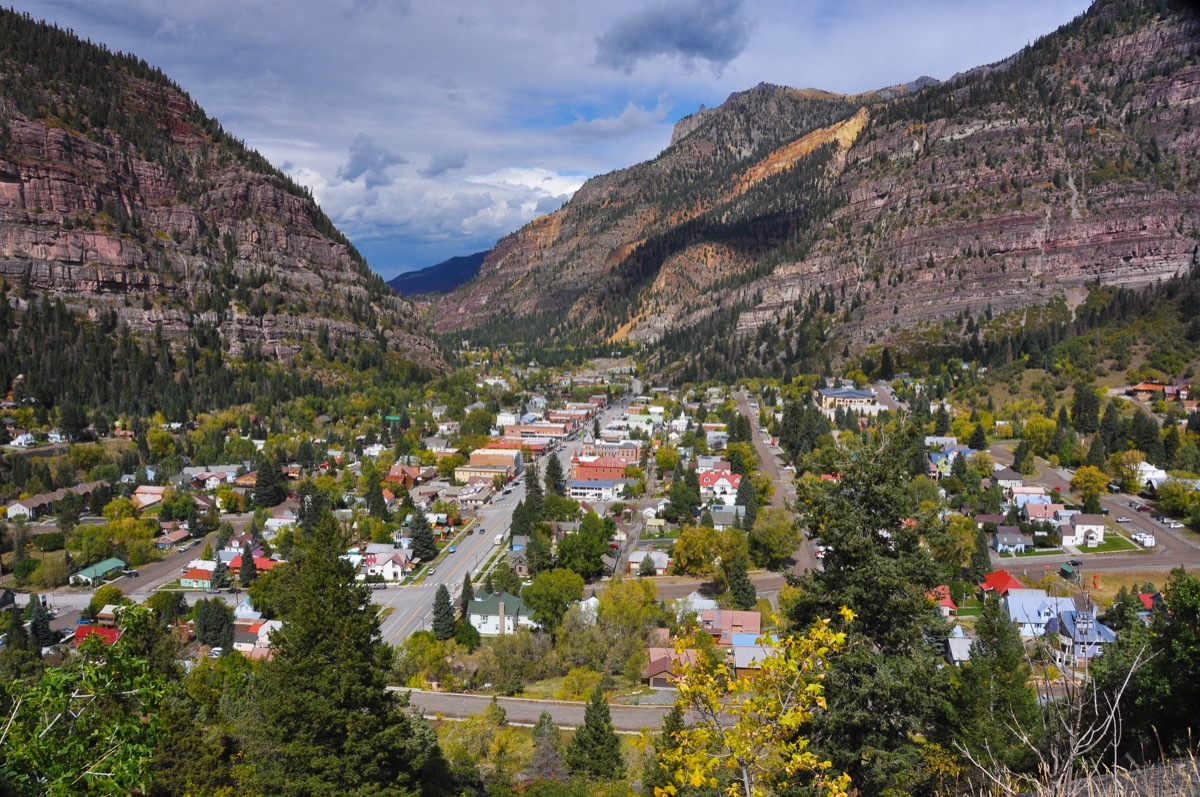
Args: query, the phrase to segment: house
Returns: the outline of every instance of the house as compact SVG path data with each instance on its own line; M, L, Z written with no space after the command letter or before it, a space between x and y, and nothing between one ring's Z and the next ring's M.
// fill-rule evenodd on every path
M1039 502L1037 503L1027 503L1023 508L1021 513L1027 522L1045 522L1055 520L1058 514L1066 511L1065 505L1046 502Z
M362 576L380 576L386 581L399 581L414 570L416 565L409 551L399 550L384 554L365 554L363 558L363 567L365 572L361 573Z
M159 550L167 550L184 541L190 537L190 531L186 528L182 528L167 532L161 535L154 540L155 548Z
M1024 485L1023 475L1008 467L1005 467L993 472L991 476L991 480L994 485L998 485L1004 492L1005 496L1010 496L1013 489L1025 486Z
M877 406L875 391L846 388L821 388L816 390L814 396L820 408L827 410L834 410L838 408L868 411Z
M777 651L778 636L772 636L771 642L760 644L758 635L746 633L732 634L731 661L735 677L740 678L753 677L761 668L763 662Z
M1103 515L1089 514L1076 514L1060 525L1063 544L1079 547L1096 547L1104 542L1105 528L1105 521Z
M47 493L43 493L13 502L7 506L6 513L9 519L23 518L28 519L33 519L49 512L61 501L69 495L74 494L86 499L98 488L107 487L109 483L103 480L99 480L80 484L70 488L63 488Z
M519 627L536 628L537 624L530 617L531 611L519 597L503 592L476 598L472 603L469 610L469 623L483 636L496 636L513 633Z
M947 662L954 667L970 661L972 641L964 632L960 626L955 625L946 641L946 650L945 657Z
M206 590L212 588L212 579L215 571L199 567L187 569L180 579L180 587L186 589L202 589Z
M674 605L674 609L678 622L683 623L685 618L689 614L693 614L699 617L707 610L714 610L718 608L718 604L715 600L703 597L698 591L693 591L683 598L677 600Z
M89 637L93 636L98 637L103 644L107 646L113 645L121 637L121 632L118 628L107 627L96 625L80 625L76 627L73 639L73 644L77 646L81 644Z
M574 500L596 502L607 502L615 500L623 493L625 486L624 481L614 480L570 480L566 484L568 496Z
M1102 654L1104 647L1116 641L1116 632L1098 621L1093 607L1077 607L1069 610L1060 611L1056 619L1047 624L1046 630L1056 632L1059 638L1060 648L1058 652L1059 660L1077 667L1085 666L1090 659Z
M999 526L993 541L993 549L998 553L1011 553L1016 554L1028 552L1034 549L1034 540L1032 535L1022 533L1018 526Z
M252 556L256 571L261 574L270 570L280 563L272 559L261 556ZM228 570L232 572L239 572L242 565L242 557L240 554L233 557L229 562L227 566Z
M570 478L576 480L617 480L623 478L627 463L618 457L610 456L583 457L576 456L570 461Z
M703 611L700 618L702 628L710 633L718 644L727 646L732 644L732 635L736 633L748 633L756 635L761 634L761 614L756 611L741 611L717 608Z
M30 433L27 432L16 436L11 442L10 445L18 448L29 448L37 444L34 436Z
M722 470L714 470L698 474L701 498L706 501L714 498L728 496L735 497L742 479L742 475Z
M1160 394L1166 395L1166 389L1168 386L1164 383L1152 380L1147 380L1126 388L1126 394L1140 401L1152 401L1157 399Z
M670 557L663 551L648 550L650 551L635 551L630 553L626 573L638 576L643 561L649 559L654 567L654 574L660 576L668 574L671 563Z
M116 558L109 558L83 569L72 575L70 581L72 585L80 585L95 586L106 579L114 573L120 572L126 568L126 564L123 560Z
M131 498L132 503L139 510L160 504L163 500L164 494L167 488L163 486L142 485L136 488Z
M745 507L738 505L731 505L723 507L713 508L711 514L715 530L722 531L737 526L741 518L745 517Z
M1004 569L1001 569L988 574L980 585L980 589L986 594L988 592L995 592L1001 596L1005 595L1010 589L1021 589L1024 585Z
M643 675L651 689L669 689L675 687L675 680L681 664L690 664L695 662L699 654L696 650L688 649L681 652L669 647L647 647L648 662L643 671Z
M1018 625L1022 637L1030 638L1042 636L1045 632L1047 624L1058 614L1059 610L1073 608L1072 598L1049 597L1045 590L1017 588L1009 590L1003 600L1003 605L1011 622Z
M950 594L950 590L948 585L939 585L927 594L928 598L936 603L943 617L947 618L957 613L958 609Z

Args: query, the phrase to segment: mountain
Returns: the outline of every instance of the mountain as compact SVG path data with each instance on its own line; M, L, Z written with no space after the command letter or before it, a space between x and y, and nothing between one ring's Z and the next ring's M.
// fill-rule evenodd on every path
M475 277L486 257L490 254L489 250L464 256L453 257L443 262L417 271L400 274L387 283L395 292L403 296L416 296L434 293L446 293L468 282Z
M678 122L669 148L649 162L591 179L565 207L502 239L473 281L438 301L438 329L464 332L482 340L524 339L571 342L590 336L655 345L662 368L684 367L692 377L699 359L775 371L892 344L903 347L971 335L978 319L1020 325L1028 309L1065 303L1069 315L1095 283L1137 288L1191 269L1200 239L1200 174L1194 164L1200 137L1192 107L1200 101L1200 25L1191 4L1153 0L1098 0L1085 14L1002 62L971 70L937 86L924 79L909 87L854 96L761 85Z
M408 301L396 296L314 202L310 194L228 133L161 72L133 56L115 53L11 10L0 10L0 280L19 326L21 311L42 295L107 328L163 338L177 346L203 340L225 357L247 356L291 364L308 344L317 345L330 361L350 363L370 349L423 366L439 366L440 354Z

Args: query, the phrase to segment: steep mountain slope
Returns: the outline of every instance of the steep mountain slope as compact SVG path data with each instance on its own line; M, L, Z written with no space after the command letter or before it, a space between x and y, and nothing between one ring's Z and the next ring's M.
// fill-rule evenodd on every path
M475 327L482 336L496 336L502 326L514 334L569 337L574 331L658 343L665 365L704 356L718 337L720 359L777 368L800 359L933 335L963 335L965 314L1019 310L1065 296L1069 309L1083 299L1088 282L1137 287L1191 268L1200 235L1200 180L1194 158L1200 139L1191 107L1200 101L1200 26L1190 4L1145 0L1099 0L1085 15L1005 61L889 101L890 92L852 98L762 86L678 123L674 143L656 160L592 180L561 211L538 220L501 242L475 281L441 302L441 328Z
M0 278L19 292L8 300L19 310L39 291L60 299L70 308L141 333L158 332L176 343L194 339L198 327L215 334L223 351L237 357L249 351L289 363L307 341L318 341L330 355L348 357L365 345L397 352L421 366L440 363L438 351L418 322L411 305L393 294L319 208L308 193L224 131L162 73L132 56L115 54L15 12L0 9Z
M433 293L446 293L474 279L490 250L463 256L453 257L443 262L417 271L401 274L386 283L396 292L403 296L416 296Z

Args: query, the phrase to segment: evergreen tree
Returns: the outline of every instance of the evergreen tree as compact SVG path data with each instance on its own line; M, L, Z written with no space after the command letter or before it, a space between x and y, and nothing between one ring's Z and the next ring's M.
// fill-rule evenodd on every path
M412 540L411 544L413 555L425 564L433 562L438 553L432 529L424 512L418 510L413 513L410 531Z
M1034 454L1027 440L1023 439L1019 441L1014 453L1013 469L1018 472L1027 475L1033 473L1035 469L1034 462Z
M1040 716L1035 694L1028 686L1030 669L1017 625L1010 620L998 597L990 596L985 600L983 611L976 628L977 637L971 649L971 660L960 669L958 689L953 703L954 713L950 737L963 744L980 760L990 760L991 755L1013 771L1028 771L1032 763L1030 750L1018 740L1014 728L1028 734L1035 734Z
M757 517L758 507L758 498L756 489L750 476L746 475L741 480L738 487L735 500L736 505L744 507L745 513L743 517L739 518L739 526L746 531L752 528Z
M240 775L239 793L284 795L433 795L448 792L448 771L433 732L424 720L401 710L394 694L386 690L393 650L381 640L378 608L371 602L369 587L355 582L353 567L341 557L347 543L329 512L318 521L317 532L303 540L277 586L283 626L271 635L272 659L262 663L249 687L247 713L255 718L240 730L239 747L255 765Z
M297 463L306 471L312 470L315 465L315 453L311 442L307 435L301 440L298 446L296 456Z
M530 516L530 511L524 501L519 501L513 510L510 528L510 534L514 538L522 537L527 538L532 534L532 522Z
M525 507L530 524L535 523L542 519L544 497L536 465L531 465L527 468L525 481L526 487Z
M1106 465L1107 457L1103 437L1097 434L1093 439L1088 451L1085 464L1103 469Z
M542 711L532 731L534 750L526 774L530 779L560 781L565 780L567 775L566 766L562 757L562 745L559 730L549 712Z
M754 608L757 604L757 594L756 589L748 576L746 559L742 556L738 555L731 558L725 568L726 581L733 601L734 607L739 610L748 611Z
M41 652L42 644L31 638L26 630L20 607L13 604L8 611L9 621L6 643L0 650L0 683L9 684L23 678L35 678L42 670Z
M566 496L566 487L563 469L560 459L556 453L552 453L547 457L543 478L545 486L545 494L553 493L562 496Z
M968 444L971 449L978 451L985 451L988 445L986 432L983 427L982 423L977 423L969 439Z
M1100 401L1092 387L1082 382L1075 384L1071 410L1071 418L1074 429L1081 435L1087 435L1096 432L1100 427Z
M379 473L372 463L368 462L364 466L363 470L364 488L364 496L369 514L373 517L387 522L391 520L382 490L382 481Z
M940 404L935 417L935 425L934 434L938 436L947 436L950 430L951 420L948 412L944 404Z
M880 379L889 382L893 380L895 375L892 354L889 347L885 346L882 351L879 375Z
M1148 461L1156 465L1160 465L1165 457L1159 425L1151 416L1139 408L1133 418L1131 426L1130 435L1134 447L1143 453Z
M33 608L29 622L29 638L41 647L49 647L58 641L59 635L51 629L50 624L51 617L47 609L42 605L41 601L31 601Z
M483 588L485 594L490 596L495 593L491 570L486 574Z
M463 575L464 577L459 600L460 606L460 618L465 622L469 615L471 605L474 599L474 590L469 571Z
M1102 439L1104 444L1104 449L1109 455L1126 449L1126 432L1125 425L1116 406L1115 402L1110 401L1106 408L1100 424L1099 435Z
M455 614L448 591L444 584L439 584L435 594L432 610L432 631L438 640L446 640L454 636L455 630Z
M982 530L977 530L975 546L971 554L970 563L967 574L967 579L973 583L979 583L985 578L992 568L987 534Z
M250 544L246 543L243 547L241 554L241 561L238 575L240 585L244 588L248 587L257 577L257 570L252 553Z
M529 536L525 551L527 567L531 578L544 571L551 569L553 565L553 559L550 541L550 536L544 524L538 524Z
M666 754L680 744L675 736L686 728L682 710L677 703L672 705L672 709L664 716L659 734L654 739L652 752L644 760L642 779L643 787L646 793L655 794L655 789L662 789L672 782L665 760Z
M610 709L598 684L593 690L585 709L584 723L576 731L567 748L565 758L567 766L572 775L612 781L623 776L624 764L620 747L620 741L612 725Z
M257 464L255 485L253 493L253 500L256 505L262 507L274 507L281 503L287 497L284 485L284 478L281 468L273 457L261 456Z

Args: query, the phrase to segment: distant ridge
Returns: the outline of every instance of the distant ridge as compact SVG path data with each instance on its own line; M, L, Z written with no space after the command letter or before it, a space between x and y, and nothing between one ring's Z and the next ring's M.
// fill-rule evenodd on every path
M453 257L441 263L416 271L402 274L389 281L388 285L399 294L407 297L435 293L446 293L466 283L475 277L491 249L464 256Z

